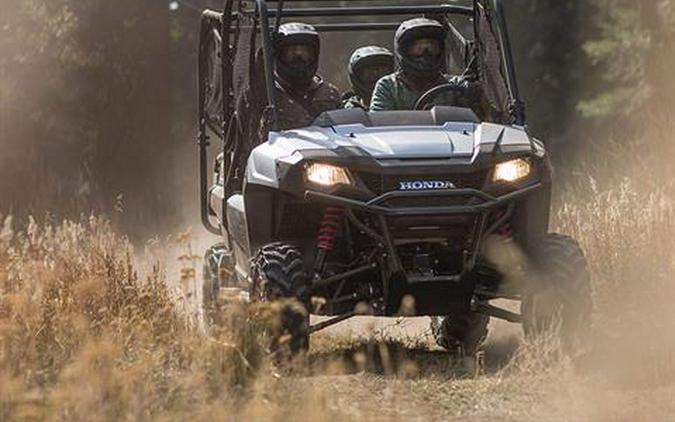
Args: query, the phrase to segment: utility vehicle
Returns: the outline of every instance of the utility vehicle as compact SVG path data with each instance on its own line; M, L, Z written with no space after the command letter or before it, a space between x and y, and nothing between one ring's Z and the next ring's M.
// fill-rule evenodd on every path
M222 11L203 12L199 56L199 147L201 214L204 227L220 239L205 255L203 296L206 311L213 310L222 292L237 289L248 293L251 301L276 301L293 297L308 311L300 315L283 314L280 333L294 353L307 347L310 333L351 317L364 310L378 316L413 315L436 316L478 314L523 323L526 333L535 333L557 320L566 335L587 326L591 305L589 277L583 252L572 238L548 233L551 184L551 170L545 145L528 133L523 102L520 98L502 0L474 0L465 4L392 5L391 1L349 2L308 1L313 7L293 7L294 1L226 0ZM490 119L480 119L472 109L433 105L436 94L462 88L449 83L434 88L418 99L416 110L374 113L358 109L329 111L319 116L310 127L276 131L276 102L273 55L273 35L281 23L292 20L312 23L326 38L347 31L394 33L400 21L417 16L433 17L448 26L448 64L476 70L480 87L495 112ZM489 302L501 298L522 301L521 313L510 312ZM525 258L505 263L487 252L502 247L512 258L516 249ZM309 312L332 317L310 327ZM211 179L208 169L210 160L216 163Z

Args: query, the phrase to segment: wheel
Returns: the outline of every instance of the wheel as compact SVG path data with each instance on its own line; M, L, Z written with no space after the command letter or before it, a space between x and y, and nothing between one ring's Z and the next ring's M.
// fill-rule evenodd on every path
M260 249L252 264L251 275L251 289L250 296L252 302L268 302L279 306L275 318L278 318L272 326L269 333L272 341L271 348L273 352L296 354L307 349L309 345L309 280L305 271L301 251L295 246L282 243L273 243Z
M592 293L587 262L583 252L577 241L567 236L550 233L537 244L531 257L532 268L528 287L522 296L521 312L523 317L523 326L526 336L535 336L551 330L558 327L562 346L570 352L577 346L582 346L589 328L592 310Z
M489 317L484 315L472 312L461 315L442 317L433 317L431 323L431 330L435 340L438 345L448 350L455 352L461 349L461 353L469 356L473 356L486 339L488 331L487 327L489 322Z
M218 252L219 245L215 245L207 250L204 257L203 272L202 294L203 306L206 308L210 308L215 304L220 286L218 274Z
M230 259L227 249L224 244L220 243L209 248L205 254L203 267L202 292L202 305L207 323L213 323L219 307L218 300L221 287L227 287L229 282L230 274L225 271L231 266Z

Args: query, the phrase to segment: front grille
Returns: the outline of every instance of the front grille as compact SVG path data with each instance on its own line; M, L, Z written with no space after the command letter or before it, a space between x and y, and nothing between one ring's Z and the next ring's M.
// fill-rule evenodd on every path
M424 239L444 239L463 248L469 240L478 218L474 216L464 215L447 216L440 215L436 216L412 217L405 216L386 218L391 235L395 242L411 239L423 240Z
M365 185L373 194L378 195L388 192L399 190L401 182L420 181L449 181L457 188L464 188L483 189L486 180L488 171L485 170L471 172L450 174L446 173L418 175L391 176L374 173L364 172L359 173L358 176Z
M394 208L419 207L444 207L466 205L471 203L471 197L465 196L457 196L447 197L428 195L430 196L416 197L408 197L392 198L387 200L386 204Z

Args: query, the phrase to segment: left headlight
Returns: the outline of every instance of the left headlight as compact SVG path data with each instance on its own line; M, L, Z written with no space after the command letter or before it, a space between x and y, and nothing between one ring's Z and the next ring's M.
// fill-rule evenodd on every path
M328 164L316 163L311 163L305 169L305 178L310 182L321 186L330 187L340 185L347 185L351 184L351 179L347 170L341 167Z
M525 178L531 174L532 168L530 161L524 158L513 159L496 165L493 177L493 182L515 182Z

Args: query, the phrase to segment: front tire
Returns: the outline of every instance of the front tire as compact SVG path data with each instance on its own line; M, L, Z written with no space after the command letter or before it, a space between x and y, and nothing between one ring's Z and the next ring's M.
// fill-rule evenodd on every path
M526 336L535 336L551 330L558 325L561 342L566 351L571 352L578 346L582 346L590 326L592 307L592 293L590 277L585 256L577 241L570 237L556 234L549 234L540 241L531 257L533 268L527 290L523 295L521 310L523 318L523 326Z
M305 271L301 251L295 246L283 243L273 243L260 249L252 264L251 275L251 292L250 297L253 302L267 302L279 307L274 316L277 320L270 326L271 348L274 353L288 353L294 355L309 348L309 281Z

